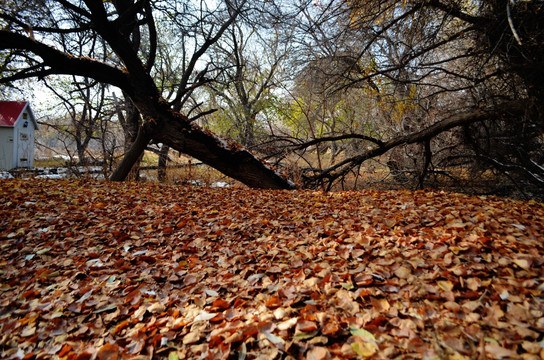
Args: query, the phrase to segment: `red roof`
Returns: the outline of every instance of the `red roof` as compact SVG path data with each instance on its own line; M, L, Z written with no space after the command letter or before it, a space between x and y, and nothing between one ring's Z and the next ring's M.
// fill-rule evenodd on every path
M0 101L0 126L8 126L13 127L27 103L28 102L16 101Z

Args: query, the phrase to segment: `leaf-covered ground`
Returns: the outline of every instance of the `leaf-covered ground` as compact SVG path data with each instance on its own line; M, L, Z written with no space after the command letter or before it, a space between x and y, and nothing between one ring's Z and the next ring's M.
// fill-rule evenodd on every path
M213 189L84 181L0 180L0 358L106 359L110 358L311 359L518 359L544 359L544 204L426 191L402 191L325 193L305 191L262 191L242 189Z

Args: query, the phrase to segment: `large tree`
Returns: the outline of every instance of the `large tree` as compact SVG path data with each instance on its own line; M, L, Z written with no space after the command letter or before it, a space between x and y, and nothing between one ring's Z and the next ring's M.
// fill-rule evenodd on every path
M73 75L92 78L99 82L115 86L128 96L143 118L136 137L112 176L112 180L123 180L150 142L163 143L174 149L194 157L249 186L263 188L291 189L294 185L236 143L227 143L210 132L198 126L189 118L181 113L183 102L195 89L203 84L196 73L198 62L239 16L247 10L247 0L226 0L209 6L204 2L165 2L125 0L102 1L98 0L55 0L35 1L7 0L0 12L0 53L2 60L0 82L4 84L27 78L41 78L52 75ZM184 61L179 64L177 82L169 89L174 96L165 98L165 90L156 84L155 75L161 70L157 68L157 51L171 39L160 39L156 23L167 21L176 26L178 33L169 35L184 39L194 50L184 55ZM89 47L89 57L73 52L72 38L86 39ZM104 43L106 59L101 62L93 56L96 42ZM200 30L196 36L195 28Z

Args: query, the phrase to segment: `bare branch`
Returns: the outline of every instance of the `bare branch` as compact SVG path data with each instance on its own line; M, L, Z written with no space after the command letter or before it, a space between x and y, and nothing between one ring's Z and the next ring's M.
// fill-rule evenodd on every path
M459 114L450 117L436 123L419 131L403 136L396 137L384 142L382 146L377 147L353 157L344 160L328 168L318 172L317 175L311 176L306 180L307 183L318 182L327 179L332 182L348 173L352 168L361 164L367 160L384 154L388 151L400 145L416 143L427 141L440 134L453 128L489 119L502 114L506 112L514 114L523 114L525 108L523 104L517 103L510 103L502 105L499 109L481 110L475 110L467 113Z
M383 141L366 135L360 134L345 134L337 136L330 136L322 137L300 144L294 144L295 149L302 149L307 148L314 145L326 142L332 142L350 139L354 139L365 140L373 143L381 147L385 145Z

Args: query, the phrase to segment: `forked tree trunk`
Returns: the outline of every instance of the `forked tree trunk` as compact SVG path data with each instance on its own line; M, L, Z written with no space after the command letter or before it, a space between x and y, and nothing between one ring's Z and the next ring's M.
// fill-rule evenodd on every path
M111 176L110 181L121 181L125 180L131 169L145 149L150 141L163 144L175 150L193 157L216 169L222 173L239 181L253 188L280 189L292 189L296 187L294 183L285 178L238 144L229 144L216 136L211 132L201 128L179 114L169 110L157 109L153 122L158 124L152 126L149 122L140 128L137 138Z
M110 180L115 181L123 181L126 179L134 165L139 161L140 157L143 153L149 143L151 139L150 129L146 126L144 126L139 129L137 137L128 150L125 154L123 158L114 171L110 176Z

